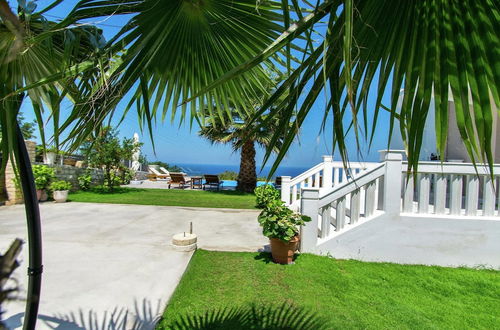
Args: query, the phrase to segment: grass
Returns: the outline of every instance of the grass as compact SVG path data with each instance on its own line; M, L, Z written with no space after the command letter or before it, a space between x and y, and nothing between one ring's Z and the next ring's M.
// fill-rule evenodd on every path
M255 209L255 195L242 193L234 191L202 191L154 189L118 188L113 192L109 192L100 190L86 191L80 191L70 194L69 201L81 202L127 204L151 205L170 206L200 207L221 208L248 209Z
M170 301L159 325L159 329L174 328L220 329L243 328L271 328L272 319L279 323L291 315L287 325L275 326L275 328L315 329L319 324L326 329L349 329L356 328L377 329L386 328L403 329L476 328L489 329L498 328L500 321L500 271L484 270L361 262L352 260L337 260L325 257L306 254L298 256L295 265L284 266L271 263L268 254L223 252L214 252L198 250L194 255L185 274ZM317 323L300 326L293 317L297 311L301 314L300 319L305 319L305 314ZM279 313L283 305L293 309ZM267 326L262 326L262 318L267 318ZM248 326L248 320L253 317L254 325Z

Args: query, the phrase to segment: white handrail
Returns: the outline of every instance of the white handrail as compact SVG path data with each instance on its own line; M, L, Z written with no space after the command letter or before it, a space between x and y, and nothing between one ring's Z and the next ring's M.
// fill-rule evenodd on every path
M322 196L320 196L318 204L319 207L323 207L346 195L363 186L384 175L385 171L385 163L381 163L375 167L363 173L356 178L353 179L335 187L333 190Z
M319 172L324 169L324 163L320 163L318 164L306 171L293 178L290 182L291 185L294 185L299 183L305 180L311 176Z
M454 174L473 175L477 174L482 175L489 175L490 168L486 165L482 164L476 164L476 169L472 163L452 163L448 162L444 163L436 162L420 162L417 169L417 173L424 173L447 174ZM493 171L494 175L500 175L500 165L493 165ZM407 162L403 162L403 171L406 172L408 168Z

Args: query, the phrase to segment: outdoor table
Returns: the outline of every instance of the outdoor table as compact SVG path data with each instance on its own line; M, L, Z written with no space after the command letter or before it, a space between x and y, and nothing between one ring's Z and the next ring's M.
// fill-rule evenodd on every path
M203 177L201 176L192 176L191 179L191 188L194 189L199 188L197 189L202 189L203 181Z

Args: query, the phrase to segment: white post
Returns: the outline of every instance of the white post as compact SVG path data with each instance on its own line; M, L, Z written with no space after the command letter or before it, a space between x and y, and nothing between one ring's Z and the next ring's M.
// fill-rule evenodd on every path
M307 252L314 253L316 248L318 237L318 219L319 211L318 207L319 193L319 188L303 188L301 191L301 213L311 218L311 221L306 223L306 225L301 227L301 252Z
M322 188L331 188L333 185L333 156L329 155L326 155L322 156L323 160L323 181L321 187Z
M388 214L399 215L401 210L401 197L402 175L402 151L398 150L382 150L384 151L379 151L384 158L385 162L384 188L383 195L383 201L384 211Z
M289 176L282 176L281 179L281 199L287 206L290 205L290 198L291 194L290 189L291 183L290 185L291 179L291 177Z

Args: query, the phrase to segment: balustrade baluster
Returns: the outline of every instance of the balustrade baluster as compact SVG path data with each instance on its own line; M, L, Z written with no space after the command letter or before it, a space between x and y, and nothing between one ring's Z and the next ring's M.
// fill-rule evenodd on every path
M451 176L450 202L450 215L460 215L461 213L462 206L463 184L463 176L455 174Z
M350 224L354 224L355 223L359 220L360 210L360 189L356 189L351 193L350 208Z
M494 216L495 210L495 198L496 200L495 190L493 186L494 180L488 175L486 175L484 180L483 195L484 216Z
M371 217L374 214L375 208L376 184L376 181L372 181L366 185L365 198L365 217L367 218Z
M479 180L477 176L475 175L469 175L467 176L466 199L466 215L469 216L476 216L477 214L478 202Z
M319 188L320 186L320 172L319 172L315 174L314 179L314 186L315 188Z
M342 197L337 200L336 213L336 226L335 231L340 231L344 228L345 224L345 220L346 200L345 196L343 197Z
M423 174L418 174L419 180L419 192L418 209L418 213L429 213L429 201L430 181L429 174L425 173L421 173Z
M434 213L437 214L444 214L445 212L446 196L446 188L447 178L445 175L441 174L436 174L435 177L434 202Z
M334 181L334 186L337 186L339 183L339 170L341 169L337 168L335 168L333 169Z
M295 185L297 184L293 185L292 190L292 203L294 203L297 199L297 185Z
M322 215L321 228L321 232L320 237L323 238L327 237L330 233L331 215L331 206L330 204L322 208Z
M413 209L414 205L413 203L414 195L414 178L413 174L409 174L407 175L408 179L409 180L403 181L404 188L404 192L403 209L405 213L413 213Z

